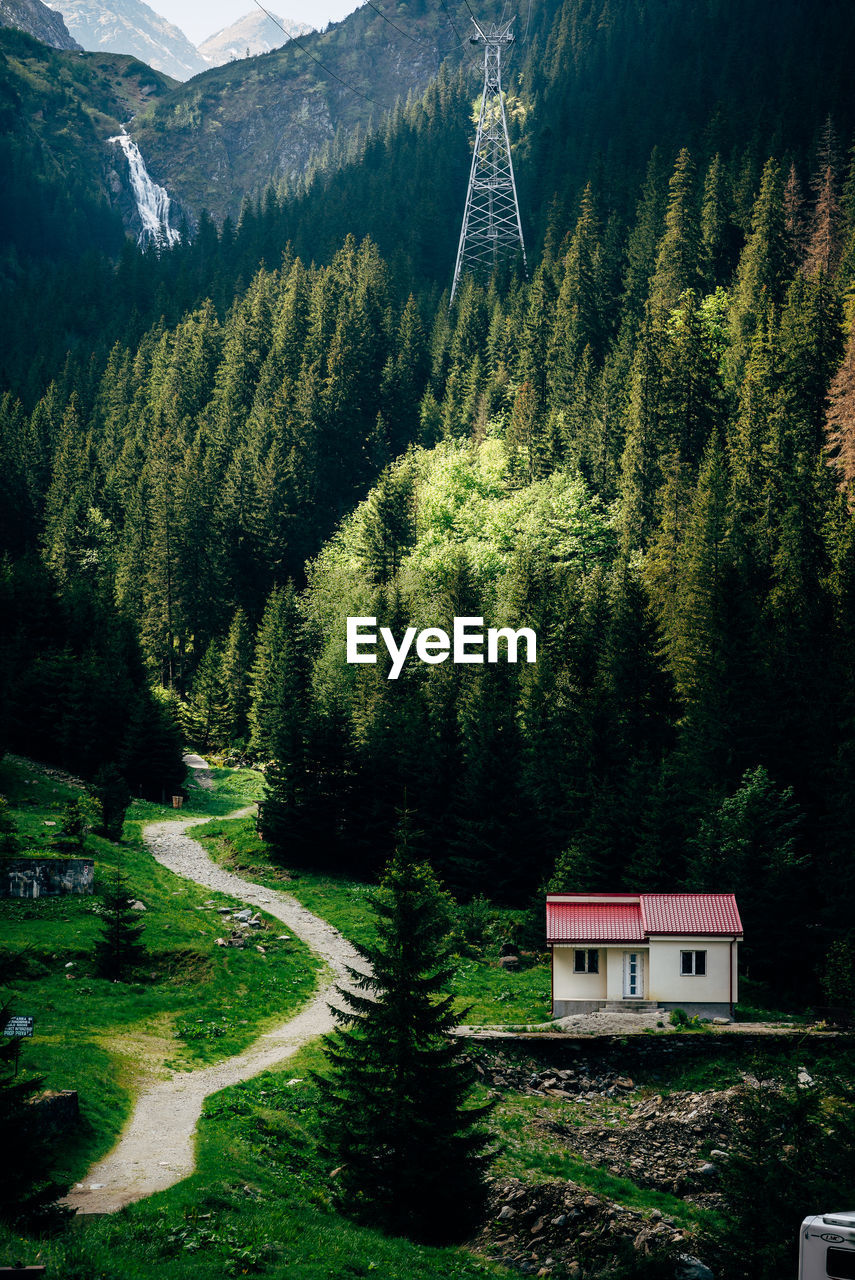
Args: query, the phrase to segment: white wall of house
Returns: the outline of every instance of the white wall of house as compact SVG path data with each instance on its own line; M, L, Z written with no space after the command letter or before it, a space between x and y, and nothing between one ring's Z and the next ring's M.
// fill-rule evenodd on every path
M553 947L553 982L554 998L559 999L602 1000L607 999L606 948L599 948L599 972L595 974L591 973L574 973L576 947L556 943Z
M729 939L687 938L652 939L648 945L599 946L599 973L575 973L575 947L571 944L553 944L553 996L555 1000L586 1001L606 1000L617 1001L624 999L625 955L632 950L640 955L642 966L642 988L639 998L674 1006L727 1004L738 1000L737 943ZM704 951L706 955L706 974L683 975L681 971L681 951Z
M649 999L681 1005L727 1002L731 1000L730 970L732 964L732 1001L737 1002L737 958L738 944L729 940L702 938L652 939L650 944ZM681 951L706 951L706 974L682 975L681 970Z

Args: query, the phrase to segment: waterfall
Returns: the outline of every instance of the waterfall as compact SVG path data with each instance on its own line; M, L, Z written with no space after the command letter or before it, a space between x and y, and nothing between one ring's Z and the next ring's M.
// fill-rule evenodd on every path
M170 197L164 188L153 182L147 171L141 154L136 144L124 131L120 134L107 140L111 143L119 143L128 161L131 184L142 226L138 241L141 246L163 244L170 246L178 242L180 238L178 231L169 226Z

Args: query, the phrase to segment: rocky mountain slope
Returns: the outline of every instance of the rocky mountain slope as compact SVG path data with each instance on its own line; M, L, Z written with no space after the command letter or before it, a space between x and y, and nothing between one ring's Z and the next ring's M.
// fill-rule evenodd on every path
M341 134L380 120L398 101L421 94L446 59L456 66L466 57L442 7L413 6L406 15L397 14L398 31L367 5L324 31L260 57L226 64L203 74L134 121L132 133L153 176L197 216L205 207L217 219L238 216L244 195L260 193L271 181L293 186L322 147ZM485 12L488 19L501 11L495 0L490 0ZM478 92L478 70L472 65L472 96ZM457 14L455 24L458 32L465 30L465 18Z
M38 0L0 0L0 25L21 30L53 48L68 50L78 50L82 47L71 35L63 20L62 15Z
M304 35L313 30L309 25L284 19L277 14L273 15L287 34L283 33L267 15L257 10L248 14L209 37L198 46L199 52L210 66L218 66L228 62L267 53L288 43L287 35Z
M108 4L99 0L59 0L58 6L71 33L84 49L94 51L102 50L133 55L154 68L178 80L185 80L205 69L208 64L181 30L163 18L141 0L109 0ZM2 0L3 3L21 3L23 0Z
M124 164L118 148L106 146L107 139L119 133L122 123L174 86L175 82L128 55L57 51L16 30L0 29L0 165L6 197L0 212L0 243L5 254L14 248L13 258L67 257L80 249L96 245L117 252L124 241L123 219L131 225L135 212L123 175Z

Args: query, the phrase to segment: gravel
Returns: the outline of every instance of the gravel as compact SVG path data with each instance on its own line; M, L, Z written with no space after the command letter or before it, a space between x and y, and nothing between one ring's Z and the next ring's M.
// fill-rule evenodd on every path
M192 819L149 824L143 836L156 861L180 876L264 910L310 946L328 965L321 987L308 1005L295 1017L261 1036L245 1052L211 1066L144 1083L127 1127L113 1151L90 1170L83 1183L77 1184L65 1201L81 1213L103 1214L113 1212L136 1200L165 1189L193 1173L194 1166L194 1133L206 1096L254 1076L283 1062L308 1041L332 1030L335 1023L327 1002L335 997L333 985L350 986L347 968L365 969L353 947L331 926L311 913L289 895L254 884L216 865L201 845L185 834L187 828L207 819Z

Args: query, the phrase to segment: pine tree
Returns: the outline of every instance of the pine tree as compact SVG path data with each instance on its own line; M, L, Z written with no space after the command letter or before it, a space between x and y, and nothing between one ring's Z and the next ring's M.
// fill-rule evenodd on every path
M828 408L826 418L826 452L829 464L839 473L841 486L850 491L855 475L855 329L848 338L843 361L831 384L828 399Z
M211 748L220 748L226 744L229 722L228 692L223 675L223 655L221 646L213 641L206 651L194 678L191 694L185 706L182 718L186 734L194 747L203 752Z
M7 854L14 854L19 849L19 839L17 835L17 828L6 797L0 796L0 853Z
M727 891L735 893L744 918L746 938L744 951L746 970L752 978L774 982L784 991L791 990L794 978L804 983L805 944L799 956L793 955L787 922L800 912L797 905L807 889L807 860L799 850L802 819L792 788L777 788L763 766L746 771L736 792L726 797L701 823L693 843L690 888L706 891Z
M428 865L413 860L405 815L396 852L374 901L378 942L358 950L369 971L350 970L356 991L338 990L347 1008L336 1014L342 1030L325 1041L330 1075L316 1078L321 1092L320 1114L324 1148L340 1167L338 1183L342 1205L362 1222L426 1242L442 1243L463 1238L479 1219L483 1206L488 1139L478 1126L486 1109L466 1106L473 1076L459 1045L449 1035L456 1022L450 995L443 994L450 979L450 904Z
M101 909L102 923L102 937L96 941L93 956L96 973L100 977L115 981L124 981L129 973L144 963L148 951L141 939L143 925L138 913L131 908L135 898L129 891L127 880L117 864L114 881L104 891Z
M751 231L739 261L730 314L732 348L728 362L736 381L746 361L754 335L768 320L772 309L782 303L793 264L793 252L785 221L783 189L779 165L771 158L764 167L760 190L753 208Z
M721 1162L721 1192L725 1208L714 1235L722 1257L727 1259L727 1274L734 1280L773 1280L798 1271L799 1237L798 1226L807 1205L850 1203L855 1191L855 1150L852 1143L855 1109L851 1086L841 1081L835 1082L833 1106L825 1089L805 1085L798 1068L790 1067L770 1081L744 1089L727 1141L728 1158Z
M655 148L650 158L636 214L636 220L627 244L627 264L624 279L624 289L622 309L625 325L633 332L644 316L644 309L649 293L650 281L656 267L656 257L666 205L665 192L665 178L661 156Z
M561 407L570 401L576 370L583 353L587 347L597 362L602 358L604 345L603 292L601 280L599 230L590 183L583 193L579 216L569 248L563 262L563 275L555 306L555 320L548 353L549 388L553 403Z
M818 177L806 250L802 268L807 275L814 275L822 271L825 275L833 275L839 266L844 246L844 214L840 200L838 179L833 166L829 163Z
M124 819L131 797L127 783L115 764L106 764L99 769L93 780L93 793L100 805L102 817L96 832L115 842L120 842L122 838Z
M687 289L698 290L702 282L703 245L695 191L695 167L689 151L684 148L679 154L669 186L669 198L665 218L665 232L659 245L650 296L654 315L658 320L672 310Z
M414 482L412 465L405 460L386 469L373 489L364 507L360 552L370 581L379 586L389 583L397 573L404 555L415 539Z
M175 705L157 700L146 690L139 694L129 714L127 731L118 762L121 772L135 792L156 801L165 801L167 796L177 793L186 775L186 768L182 761L181 740L173 711Z
M707 283L712 289L728 284L733 265L736 231L732 216L732 199L727 174L720 155L716 154L706 172L701 217L701 229L705 262L705 274Z
M224 741L228 743L243 742L248 735L249 684L249 671L252 653L251 639L244 609L238 609L233 617L223 651L221 669L222 682L225 694L225 714Z

